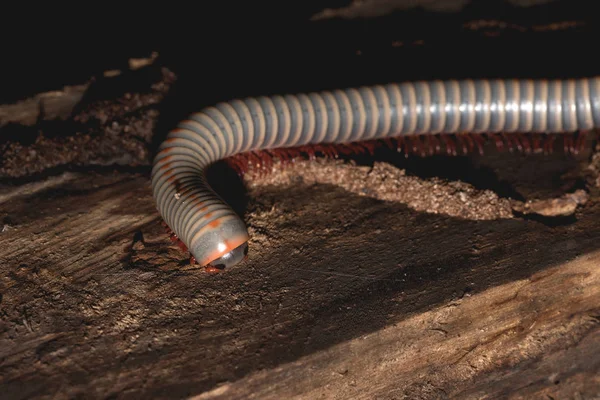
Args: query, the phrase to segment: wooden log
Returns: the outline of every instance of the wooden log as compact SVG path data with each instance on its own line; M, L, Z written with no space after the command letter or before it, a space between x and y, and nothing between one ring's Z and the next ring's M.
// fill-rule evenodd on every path
M551 227L538 222L512 218L476 221L415 211L401 204L353 194L331 184L306 183L250 185L245 215L252 232L250 260L243 267L214 276L187 267L187 257L166 238L150 194L147 173L64 173L46 180L3 190L1 207L4 225L0 240L2 311L0 384L5 398L184 397L204 393L202 398L333 398L428 398L548 394L557 399L578 392L585 398L598 392L598 340L600 295L598 201L587 203L573 223ZM354 172L361 167L337 166Z

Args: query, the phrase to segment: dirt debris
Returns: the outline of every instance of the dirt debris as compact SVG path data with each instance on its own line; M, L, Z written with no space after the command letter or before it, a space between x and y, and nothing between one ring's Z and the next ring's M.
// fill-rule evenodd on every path
M0 178L22 178L62 167L81 166L149 166L151 162L151 152L149 146L155 132L156 123L159 113L157 107L168 92L170 85L176 77L167 69L150 66L145 68L155 68L154 72L139 70L135 72L157 79L148 83L146 92L125 92L115 98L109 99L86 100L74 107L73 112L66 120L55 120L42 122L37 126L10 125L3 128L2 135L0 170ZM111 86L111 79L118 79L122 77L106 79L95 84L101 86ZM97 90L95 85L90 85L89 91ZM64 96L70 95L65 91Z
M381 200L402 203L414 210L434 214L442 214L453 217L472 220L489 220L513 217L510 200L500 197L491 190L479 190L467 183L459 181L449 181L436 178L426 179L407 175L405 171L383 162L375 162L372 168L368 166L355 166L340 160L319 159L314 161L298 161L294 167L285 168L280 172L270 174L264 177L253 176L247 180L251 188L260 185L274 185L289 186L300 182L307 185L322 184L335 185L355 194Z

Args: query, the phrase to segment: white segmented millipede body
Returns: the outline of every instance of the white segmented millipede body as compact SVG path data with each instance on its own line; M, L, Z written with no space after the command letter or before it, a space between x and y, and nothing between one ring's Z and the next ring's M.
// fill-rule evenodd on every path
M323 144L336 144L420 134L495 133L513 132L532 133L569 133L600 128L600 77L566 80L456 80L389 84L305 94L239 99L221 103L192 115L168 133L155 158L152 173L152 189L159 213L201 266L210 265L222 269L239 263L246 255L249 235L245 224L208 184L205 177L205 169L214 162L242 152Z

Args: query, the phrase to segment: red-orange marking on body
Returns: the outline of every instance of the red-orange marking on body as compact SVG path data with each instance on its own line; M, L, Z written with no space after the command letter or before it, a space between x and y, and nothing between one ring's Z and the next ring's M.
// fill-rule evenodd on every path
M175 175L172 175L167 178L167 180L168 182L173 184L178 192L181 190L181 182L177 179Z
M213 212L208 212L205 216L204 214L204 218L210 218L213 214ZM215 222L214 220L213 222Z
M216 250L210 254L203 260L198 264L206 266L211 262L221 257L225 254L229 252L238 247L249 240L249 237L246 235L241 235L229 240L224 240L225 248L221 251ZM208 268L212 268L209 265Z
M213 220L215 221L211 221L208 225L209 227L214 228L216 228L222 223L218 220Z
M188 185L187 187L179 192L181 196L184 196L188 194L189 192L194 190L194 187ZM198 196L194 194L190 196L190 199L194 200L198 198ZM180 185L180 189L184 186L182 185L184 184ZM186 183L188 183L187 181Z
M162 170L168 169L172 164L172 162L168 162L164 164L159 168ZM170 158L172 156L168 156L166 157L164 158L166 159L168 157Z

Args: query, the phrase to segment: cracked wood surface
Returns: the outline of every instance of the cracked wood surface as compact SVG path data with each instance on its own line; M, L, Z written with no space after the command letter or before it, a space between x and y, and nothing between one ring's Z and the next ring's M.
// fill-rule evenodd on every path
M2 267L1 386L6 398L179 398L201 394L201 398L403 398L473 398L510 394L514 397L598 395L598 359L590 356L599 351L600 269L598 213L598 201L587 203L574 223L555 226L514 218L478 221L419 212L402 205L348 192L332 184L297 183L293 185L255 184L249 189L245 215L252 232L250 260L241 268L214 276L186 267L186 257L167 239L153 204L146 173L93 171L66 173L2 191L4 228L0 238L0 259Z

